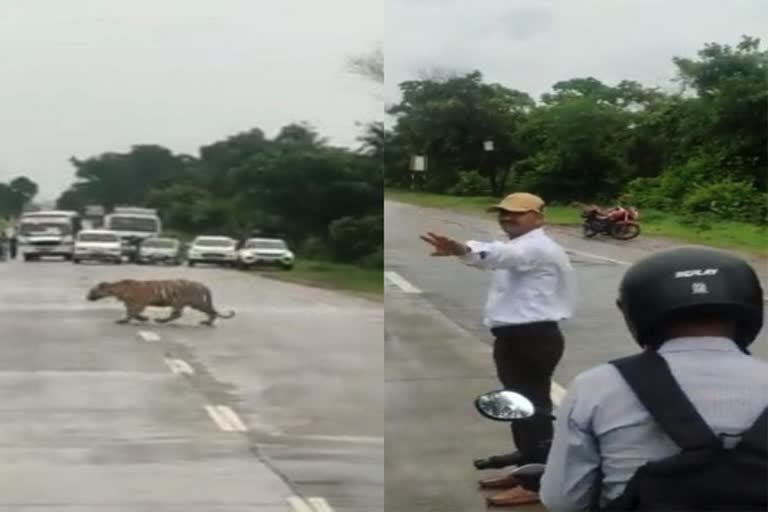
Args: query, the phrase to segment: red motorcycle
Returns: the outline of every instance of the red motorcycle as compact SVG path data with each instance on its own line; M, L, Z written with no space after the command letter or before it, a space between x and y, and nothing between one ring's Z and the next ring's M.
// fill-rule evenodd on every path
M582 226L584 237L591 238L599 234L607 235L620 240L629 240L638 236L641 231L638 221L639 217L639 213L636 208L619 206L606 211L602 211L596 208L586 209L582 211L582 216L585 220Z

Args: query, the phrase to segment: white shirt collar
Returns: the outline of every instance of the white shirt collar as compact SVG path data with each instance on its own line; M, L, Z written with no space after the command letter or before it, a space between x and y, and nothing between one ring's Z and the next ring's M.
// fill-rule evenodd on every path
M707 336L693 337L680 337L671 339L666 341L659 347L658 351L664 353L675 352L698 351L739 351L738 347L732 339L724 337Z

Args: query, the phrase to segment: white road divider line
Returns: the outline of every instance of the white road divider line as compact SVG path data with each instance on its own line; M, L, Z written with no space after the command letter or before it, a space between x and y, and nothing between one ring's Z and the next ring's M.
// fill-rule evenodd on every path
M187 362L180 359L168 358L164 358L167 365L174 374L185 374L189 375L194 374L194 370Z
M631 263L626 261L611 258L603 256L588 252L573 249L565 247L566 253L572 253L580 256L589 258L594 259L606 261L621 265L631 265Z
M138 335L140 338L146 342L156 342L160 341L160 337L157 333L150 331L138 331Z
M308 499L309 503L315 508L316 512L333 512L333 510L329 504L324 498L318 497L312 497Z
M232 427L220 414L217 408L206 404L205 409L211 418L214 422L221 430L226 431L232 431Z
M385 440L384 437L361 436L341 435L337 436L329 435L305 435L301 436L290 436L292 439L312 441L322 441L343 443L362 444L384 444Z
M396 286L401 290L406 293L418 294L422 293L421 290L415 287L396 272L392 271L386 271L384 275L386 279Z
M559 406L567 391L559 384L553 380L551 386L551 399L555 405Z
M297 496L291 496L287 498L287 502L295 512L334 512L333 508L328 503L324 498L318 497L310 497L306 501Z
M243 432L247 432L249 430L237 414L230 407L226 406L217 406L220 412L230 423L233 427L235 431Z
M228 432L247 432L247 428L240 419L235 412L226 406L216 406L206 405L205 408L211 418L221 430Z
M293 496L287 498L287 501L291 507L295 512L314 512L310 506L304 500L299 497Z

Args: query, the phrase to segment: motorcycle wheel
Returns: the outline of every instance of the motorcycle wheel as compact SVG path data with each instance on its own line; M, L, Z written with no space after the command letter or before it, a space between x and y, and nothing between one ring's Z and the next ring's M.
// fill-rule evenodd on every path
M639 235L641 230L639 224L632 222L622 222L614 225L611 230L611 235L615 238L621 240L629 240L634 238Z
M583 235L587 238L592 238L598 234L598 231L593 228L590 224L585 223L582 227Z

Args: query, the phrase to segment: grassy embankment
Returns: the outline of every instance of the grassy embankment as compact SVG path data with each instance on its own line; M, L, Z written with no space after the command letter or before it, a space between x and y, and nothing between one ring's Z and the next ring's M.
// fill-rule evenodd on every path
M760 256L768 256L768 227L748 223L724 221L711 223L707 226L696 225L680 215L666 213L655 210L642 209L640 219L643 235L665 237L684 242L709 245L720 248L741 250ZM485 208L497 200L487 197L460 197L419 192L386 189L386 198L420 206L449 209L465 213L486 215ZM576 209L568 206L552 205L546 209L547 222L560 225L580 225L582 221Z

